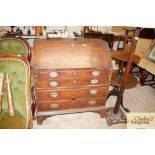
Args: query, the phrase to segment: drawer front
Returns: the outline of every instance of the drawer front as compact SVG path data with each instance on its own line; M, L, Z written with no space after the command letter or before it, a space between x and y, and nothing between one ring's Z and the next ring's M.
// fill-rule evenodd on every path
M77 82L77 86L81 87L79 86L84 86L91 85L89 86L103 85L108 85L109 81L109 79L107 78L91 78L87 79L78 79Z
M95 98L91 98L77 99L76 102L78 106L82 108L89 107L104 106L106 101L106 98L104 97L97 97Z
M86 89L78 89L76 92L76 98L80 98L91 97L103 97L107 95L107 93L108 87L104 86L106 87L93 87Z
M108 78L108 80L111 72L111 70L103 69L95 69L97 70L93 69L75 69L73 70L47 70L41 71L39 70L35 72L35 78L38 79L44 80L63 79L69 79L78 78L76 79L83 78L106 78L104 79Z
M109 79L107 78L97 79L99 78L90 78L88 79L71 79L53 80L47 81L49 80L44 81L40 80L41 81L37 80L36 81L36 88L39 89L48 89L63 88L71 88L80 87L89 86L104 85L108 85Z
M65 100L51 101L39 102L37 105L37 107L38 111L45 111L60 110L75 109L80 108L93 107L100 106L104 106L105 104L105 98L103 97L99 97L95 98L86 98L82 99L70 100Z
M44 111L59 110L65 110L75 108L75 101L73 100L63 100L65 101L59 100L61 101L52 101L38 102L37 107L38 111Z
M43 89L49 89L62 88L66 88L64 87L70 88L74 87L75 82L76 81L72 79L70 80L66 80L68 79L64 80L57 80L43 81L39 80L41 81L37 80L36 83L36 88L39 89L39 88L41 89L45 88Z
M78 78L106 78L104 77L108 78L107 77L109 78L111 71L106 69L91 69L89 70L80 70L77 75Z
M37 71L35 74L35 78L38 79L46 80L57 79L64 79L73 78L75 73L73 71L63 70L59 71L61 70L57 71L58 70L50 70L52 71L48 70L46 71Z
M93 87L77 89L66 89L56 90L58 89L54 90L40 90L38 91L37 89L37 97L38 101L49 101L53 100L51 101L62 100L73 100L77 98L94 97L102 97L107 96L107 94L108 86L104 87Z
M75 93L74 89L65 90L65 89L63 90L43 90L37 91L37 99L40 101L49 101L64 100L71 100L75 98Z

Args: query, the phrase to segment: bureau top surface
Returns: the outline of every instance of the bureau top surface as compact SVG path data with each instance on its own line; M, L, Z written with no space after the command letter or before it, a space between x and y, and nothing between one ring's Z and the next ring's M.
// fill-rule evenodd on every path
M111 56L107 42L103 41L99 39L52 39L46 40L36 39L34 42L34 65L35 69L57 69L78 68L110 68L112 67L112 63Z

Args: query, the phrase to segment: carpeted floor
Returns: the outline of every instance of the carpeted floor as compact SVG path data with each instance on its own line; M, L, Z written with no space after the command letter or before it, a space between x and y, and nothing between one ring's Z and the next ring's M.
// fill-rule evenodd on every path
M100 118L100 115L96 113L90 112L88 112L86 113L69 114L63 115L59 115L51 117L45 120L42 125L37 125L36 121L33 122L33 128L38 129L85 129L122 129L126 128L126 124L118 124L110 126L107 126L106 119L104 118ZM152 88L148 86L144 86L136 85L138 86L132 89L125 90L124 97L124 105L129 108L131 112L155 112L155 89ZM115 105L116 97L112 96L107 100L106 105L106 107L111 107Z

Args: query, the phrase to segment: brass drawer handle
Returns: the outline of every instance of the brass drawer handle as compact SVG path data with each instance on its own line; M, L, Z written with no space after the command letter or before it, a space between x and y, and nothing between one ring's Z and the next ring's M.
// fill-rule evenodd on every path
M92 74L94 76L99 76L100 75L100 71L93 71Z
M73 80L73 83L76 84L77 82L77 80Z
M98 79L92 79L91 82L91 84L97 84L98 83Z
M91 91L90 89L90 94L95 95L93 94L97 94L97 90L96 89L92 89Z
M56 81L52 81L51 83L50 81L50 86L54 87L58 86L58 82Z
M73 72L73 75L76 76L77 74L77 72Z
M54 78L58 76L58 73L56 72L53 72L49 73L49 76L52 78Z
M96 101L95 100L91 100L87 102L89 103L88 104L92 105L96 104Z
M56 109L60 107L60 105L58 104L51 104L50 103L49 108Z
M49 94L51 95L50 96L54 98L58 96L58 93L57 92L53 92Z

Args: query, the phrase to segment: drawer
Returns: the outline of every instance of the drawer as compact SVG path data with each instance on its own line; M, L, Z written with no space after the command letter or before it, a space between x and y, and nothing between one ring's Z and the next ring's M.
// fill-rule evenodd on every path
M38 102L37 105L37 110L40 111L44 111L59 110L65 110L75 108L75 101L73 100L61 100L57 101L50 101Z
M37 100L40 101L49 101L64 100L71 100L75 98L75 90L73 89L62 89L56 90L58 89L53 90L52 89L48 90L37 90Z
M77 81L77 85L78 87L83 86L87 86L88 85L92 86L101 85L108 85L109 83L109 79L104 77L102 78L92 78L78 79Z
M82 108L89 107L104 106L106 101L106 98L104 97L98 97L94 98L91 98L77 99L76 102L78 106L78 107Z
M77 98L94 97L102 97L107 96L108 88L108 86L104 86L106 87L91 87L87 88L73 89L62 89L56 90L58 89L52 90L53 89L47 90L37 90L37 97L38 101L49 101L53 100L51 101L62 100L71 100Z
M35 84L37 89L44 89L42 88L46 89L50 89L61 88L65 88L65 87L69 88L73 88L75 83L75 80L71 79L58 80L54 79L56 80L45 81L39 80L41 81L37 80L36 80Z
M102 97L107 96L108 86L104 86L102 87L92 87L85 89L77 89L76 92L76 98L80 98L91 97Z
M76 77L77 74L78 73L72 70L37 70L39 71L35 72L35 78L38 79L46 80L57 79L69 79L75 77Z
M48 89L63 88L72 88L85 86L89 86L104 85L108 85L109 79L107 78L99 78L101 79L96 78L92 78L86 79L87 78L83 79L62 79L56 80L58 79L52 80L48 81L50 80L42 81L44 80L36 80L35 85L36 83L36 88L39 89Z
M72 109L83 108L90 107L103 106L105 105L105 101L106 101L104 97L98 97L96 98L86 98L82 99L68 100L51 101L47 101L41 102L38 103L37 106L38 111L44 111L59 110L63 110Z
M108 78L109 79L111 71L111 70L106 69L102 68L104 69L89 69L81 70L77 73L77 77L80 78Z
M77 79L82 78L102 78L109 79L111 71L112 70L104 69L73 69L75 70L71 69L73 70L39 70L35 72L35 78L38 79L44 80L59 79L68 79L79 78Z

